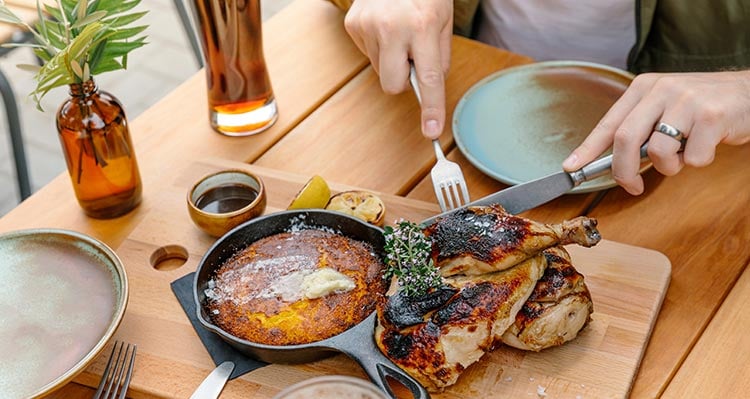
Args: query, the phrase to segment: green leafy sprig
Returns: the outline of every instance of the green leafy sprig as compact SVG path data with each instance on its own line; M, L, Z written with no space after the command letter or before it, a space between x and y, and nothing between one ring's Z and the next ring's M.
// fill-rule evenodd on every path
M37 85L31 95L35 100L39 109L42 97L55 87L84 82L101 73L127 68L127 57L129 52L145 45L146 36L139 36L148 26L128 27L148 12L130 12L142 0L56 0L56 5L42 5L37 1L38 22L32 27L16 15L0 0L0 21L16 25L28 31L33 35L35 43L10 43L3 45L9 47L32 47L35 54L44 62L42 66L23 64L18 67L36 73L35 78Z
M412 222L402 220L394 227L388 226L384 227L386 261L387 265L383 277L388 280L395 276L398 280L401 289L408 296L421 296L427 293L430 289L440 287L443 283L442 279L430 256L431 248L431 241L425 236L420 227Z

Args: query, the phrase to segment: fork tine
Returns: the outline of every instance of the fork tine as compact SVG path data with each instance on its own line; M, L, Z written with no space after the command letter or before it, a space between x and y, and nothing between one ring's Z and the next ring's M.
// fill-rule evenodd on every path
M118 373L122 369L122 365L121 358L123 354L123 350L125 345L122 341L120 345L115 362L115 366L113 370L111 375L109 376L109 380L107 384L107 388L104 395L104 398L110 398L110 394L112 391L114 385L114 391L111 396L116 396L117 389L117 385L115 383ZM118 344L115 342L115 346Z
M122 383L121 393L119 399L125 399L126 393L129 386L134 366L134 362L137 348L137 345L132 345L130 361L129 362L125 379ZM128 347L131 347L129 344ZM126 352L127 355L127 349ZM124 362L123 365L124 368Z
M443 196L442 189L438 182L433 181L434 190L441 210L443 212L447 211L446 204Z
M102 377L96 392L93 399L100 399L108 378L114 355L117 345L117 340L112 348L107 364L103 372Z
M454 199L455 197L456 207L460 206L464 203L461 199L458 188L459 182L454 182L451 186Z
M467 204L471 201L469 195L467 186L466 182L462 179L463 180L458 183L461 188L462 192L464 201L463 204Z
M106 367L104 371L98 388L93 399L111 398L114 399L118 397L118 391L120 399L124 399L131 379L134 363L137 346L115 341ZM117 356L115 358L115 352L117 352Z

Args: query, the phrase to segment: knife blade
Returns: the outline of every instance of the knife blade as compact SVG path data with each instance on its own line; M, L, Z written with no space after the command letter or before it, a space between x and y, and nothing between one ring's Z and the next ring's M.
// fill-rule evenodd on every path
M613 156L611 154L596 160L573 172L559 172L524 183L513 186L471 202L463 206L447 211L424 220L420 224L427 227L438 219L470 206L485 206L499 203L509 214L516 214L541 205L561 196L582 183L607 174L611 169ZM647 159L647 153L648 141L640 147L640 154L642 159Z
M233 362L229 361L225 361L214 369L203 381L190 397L190 399L217 399L222 391L235 366Z

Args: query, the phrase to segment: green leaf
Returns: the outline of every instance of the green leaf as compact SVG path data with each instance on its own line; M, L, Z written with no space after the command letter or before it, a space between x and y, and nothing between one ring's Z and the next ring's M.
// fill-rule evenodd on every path
M96 44L90 54L88 59L88 63L91 67L92 72L96 73L98 64L101 62L107 43L107 39L104 40Z
M41 110L39 103L43 97L45 95L52 89L58 87L68 85L74 83L74 80L68 75L58 75L55 80L51 80L43 85L39 86L31 93L37 101L39 110Z
M98 22L93 22L92 24L86 25L82 31L72 40L68 47L68 52L72 58L70 59L80 59L88 49L92 43L93 37L104 28L102 24Z
M93 22L99 21L107 15L107 11L97 11L80 19L71 25L71 29L77 29L85 26Z
M62 14L58 8L48 5L45 4L44 7L45 12L49 14L54 19L58 21L62 21Z
M23 27L24 21L17 16L9 9L4 5L0 5L0 22L3 22L18 25L22 25Z
M124 69L121 63L113 59L102 59L101 61L91 68L91 75L98 75L103 73L117 70Z
M77 4L76 5L76 20L74 24L72 25L75 25L86 18L87 18L87 0L79 0ZM72 26L72 28L76 28L76 26Z
M58 23L48 23L48 33L47 38L51 45L60 51L66 47L64 36Z
M39 31L42 36L46 37L48 34L46 26L46 18L42 13L42 9L40 5L40 0L37 0L36 3L37 12L37 16L38 20L36 25L39 27Z
M75 18L75 8L77 4L77 0L59 0L57 2L62 4L62 9L69 24L73 22Z
M42 45L37 44L33 43L4 43L0 45L0 47L9 48L17 48L22 47L39 48L43 49L46 48Z
M131 51L141 47L146 44L144 36L140 38L130 42L109 42L105 51L105 57L119 57L124 55Z
M33 64L18 64L15 66L20 69L26 71L37 73L41 70L41 66Z
M111 17L103 20L102 22L108 24L112 28L116 28L127 25L134 22L139 19L148 14L148 11L142 11L144 12L139 12L128 14L123 15L115 17Z
M70 63L71 68L77 77L78 76L83 82L83 78L84 74L82 69L80 65L76 60L72 60Z
M49 61L52 57L52 55L47 52L47 51L43 49L35 48L34 50L34 54L41 59L45 63Z
M112 35L108 36L108 40L123 40L131 38L142 32L148 28L148 26L137 26L139 27L127 28L123 28L114 30Z
M122 13L130 10L137 6L140 2L140 0L123 1L121 0L100 0L100 4L98 9L105 9L109 11L111 15Z

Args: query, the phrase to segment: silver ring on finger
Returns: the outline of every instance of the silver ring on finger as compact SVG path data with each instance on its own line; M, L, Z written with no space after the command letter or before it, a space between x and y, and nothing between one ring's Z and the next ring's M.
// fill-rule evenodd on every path
M657 125L655 130L672 138L681 143L684 138L683 133L678 129L673 126L663 122L659 122Z

